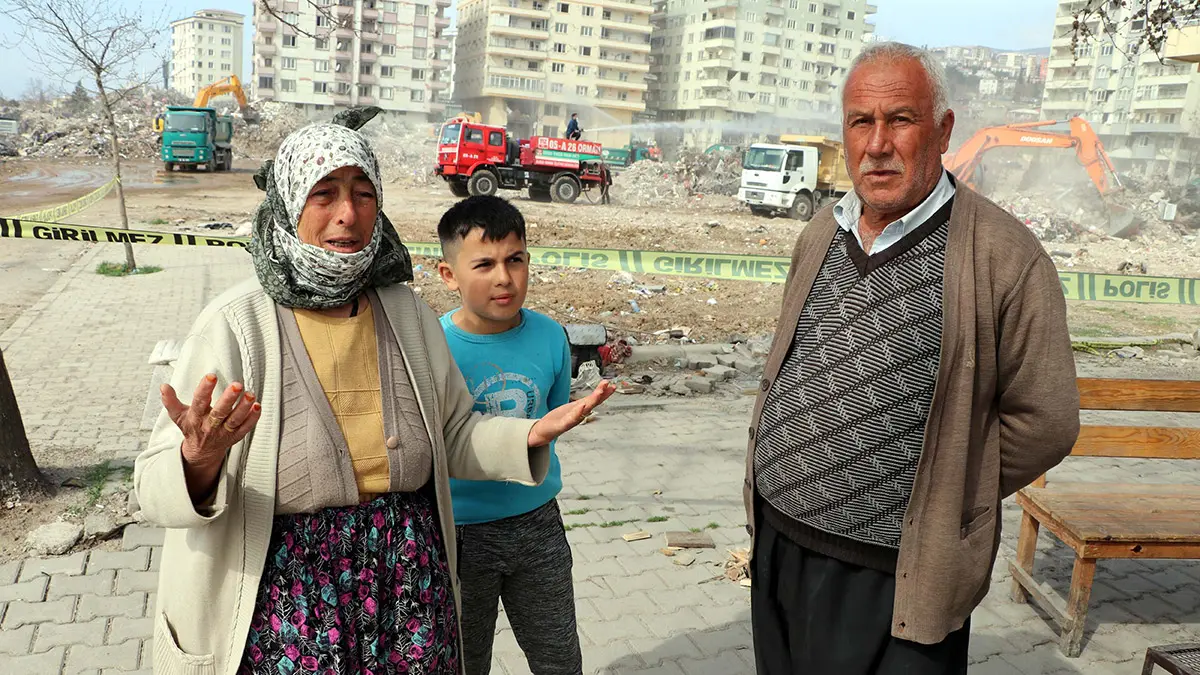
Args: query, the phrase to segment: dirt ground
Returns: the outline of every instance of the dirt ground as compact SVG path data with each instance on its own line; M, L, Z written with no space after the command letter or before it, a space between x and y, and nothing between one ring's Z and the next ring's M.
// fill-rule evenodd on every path
M685 326L695 341L724 341L732 334L754 335L772 332L783 288L777 284L711 280L643 274L628 285L607 271L535 268L528 305L563 322L601 322L616 334L654 341L656 331ZM614 186L615 205L603 206L580 203L569 206L528 201L521 193L507 193L527 216L530 245L735 253L787 256L803 223L752 216L732 198L719 196L698 197L685 207L666 207L649 211L620 205L621 184L619 175ZM236 226L249 221L261 197L250 177L257 165L243 161L230 174L160 173L158 163L134 162L127 167L125 182L132 228L197 231L206 223L227 222ZM1046 244L1048 250L1072 252L1071 259L1056 258L1065 269L1114 273L1123 260L1144 262L1152 275L1200 275L1200 242L1195 238L1160 246L1149 240L1117 240ZM0 214L60 203L104 182L108 175L106 167L21 160L1 164ZM1200 308L1174 305L1158 306L1080 301L1069 305L1073 333L1085 335L1119 335L1188 332L1200 327ZM405 241L436 241L436 220L456 200L439 181L421 185L395 183L384 186L385 210ZM419 259L417 284L434 309L447 310L456 302L432 274L435 261ZM111 196L70 220L77 223L113 226L116 220L115 197ZM52 258L70 247L45 248L46 269L58 269L66 263ZM639 285L666 286L666 292L647 296L637 290ZM0 317L13 313L11 301ZM0 252L13 250L8 241Z

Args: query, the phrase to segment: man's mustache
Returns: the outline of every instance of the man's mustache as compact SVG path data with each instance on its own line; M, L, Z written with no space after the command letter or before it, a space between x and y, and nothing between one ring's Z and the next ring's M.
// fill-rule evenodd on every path
M860 173L865 173L877 171L888 171L900 173L904 172L905 166L902 160L894 157L886 160L876 160L869 158L864 159L860 164Z

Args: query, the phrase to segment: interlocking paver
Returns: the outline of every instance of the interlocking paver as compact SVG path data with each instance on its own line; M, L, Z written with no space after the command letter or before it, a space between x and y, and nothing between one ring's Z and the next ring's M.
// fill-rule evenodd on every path
M21 568L20 581L25 581L55 574L61 574L78 575L83 574L88 556L88 552L79 552L68 556L53 558L34 558L26 559Z
M0 655L24 655L30 652L32 642L35 629L35 625L29 624L17 629L9 630L0 630Z
M118 644L130 639L149 639L153 635L154 621L152 617L135 618L113 617L110 622L106 643L111 644Z
M103 644L108 622L107 618L96 618L89 621L57 624L53 623L44 623L39 625L37 635L34 642L34 652L46 651L56 647L81 645L98 646Z
M50 580L48 577L43 576L22 582L0 585L0 601L7 602L18 600L33 602L37 602L45 599L47 586Z
M146 546L162 546L165 530L145 524L134 524L125 528L122 535L122 550L131 550Z
M122 596L80 596L77 614L78 620L85 621L95 617L110 617L121 616L129 618L141 618L144 614L146 603L146 592L133 592Z
M48 590L46 595L47 599L56 599L66 596L87 594L105 596L113 592L114 581L116 577L116 571L109 569L90 574L75 576L63 574L56 574L50 577Z
M62 673L66 675L73 675L102 668L108 668L133 671L138 668L141 655L141 642L137 640L130 640L121 644L98 647L73 647L68 653L66 663Z
M6 657L3 664L5 675L44 675L59 673L65 658L66 647L61 647L44 653L22 656Z
M6 563L0 564L0 586L10 585L16 583L19 573L21 565L21 561L17 560Z
M124 569L117 571L116 583L117 593L127 593L133 591L141 591L152 592L157 589L159 575L157 571L139 571Z
M148 569L150 556L150 547L141 547L127 551L93 551L87 567L88 574L103 570L123 570L144 571Z
M686 659L680 659L677 663L687 675L754 675L754 669L739 657L739 654L733 651L727 651L714 656L709 656L700 660ZM749 652L748 646L745 651Z
M75 597L66 597L55 601L34 602L16 601L10 602L6 610L3 623L1 627L5 630L16 628L26 625L46 622L65 623L71 621L74 612L75 602Z

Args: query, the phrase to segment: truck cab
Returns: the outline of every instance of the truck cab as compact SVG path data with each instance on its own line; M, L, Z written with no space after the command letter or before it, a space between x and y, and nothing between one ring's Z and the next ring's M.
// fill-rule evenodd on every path
M744 153L742 179L737 198L748 205L756 215L782 214L807 222L824 201L840 197L853 188L843 160L840 142L821 137L793 136L780 138L783 142L777 144L755 143Z
M165 170L171 172L177 164L181 168L192 168L203 167L209 171L232 169L232 145L233 123L230 117L217 115L215 109L169 106L162 118L162 134L160 154Z

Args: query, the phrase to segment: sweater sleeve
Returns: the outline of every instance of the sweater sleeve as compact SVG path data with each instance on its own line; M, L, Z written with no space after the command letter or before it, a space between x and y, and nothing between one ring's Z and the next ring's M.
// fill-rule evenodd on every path
M227 505L229 488L232 479L229 456L237 456L252 434L232 448L219 474L217 487L213 494L203 505L193 505L185 481L181 448L183 434L163 409L160 413L146 448L135 460L134 487L143 514L150 523L169 528L189 528L203 526L220 517ZM215 318L204 331L190 335L183 345L171 379L171 384L182 401L189 402L195 389L205 375L212 373L219 379L213 397L218 396L231 382L243 380L237 344L224 321Z
M528 448L528 435L537 420L485 416L474 411L474 401L451 354L438 319L425 303L418 301L423 334L439 403L450 476L457 479L511 481L526 485L539 485L549 471L550 459L549 446Z
M1001 464L1001 495L1006 498L1056 465L1069 454L1079 433L1079 404L1074 357L1067 326L1065 301L1056 269L1045 253L1040 253L1028 265L1001 307L997 350Z

